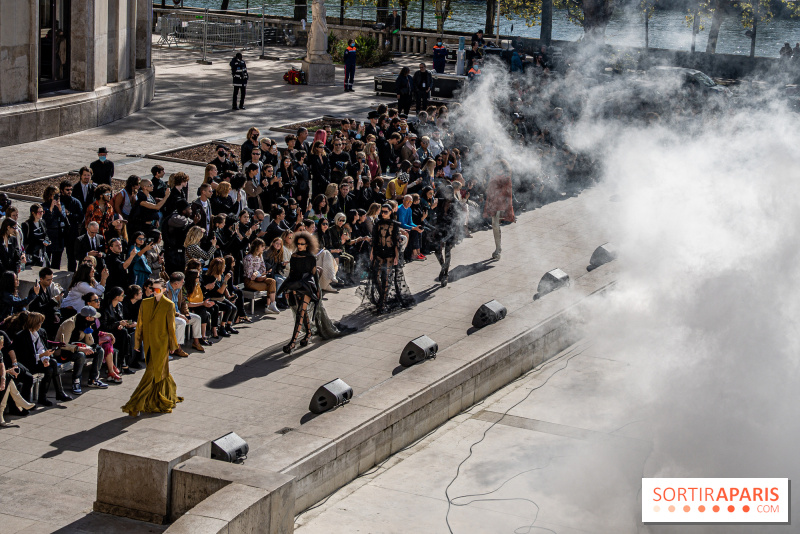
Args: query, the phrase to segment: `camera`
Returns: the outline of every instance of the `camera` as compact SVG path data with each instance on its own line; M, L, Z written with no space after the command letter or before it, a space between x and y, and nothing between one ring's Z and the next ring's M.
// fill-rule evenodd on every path
M53 197L53 201L59 201L60 199L60 195L59 193L55 193Z

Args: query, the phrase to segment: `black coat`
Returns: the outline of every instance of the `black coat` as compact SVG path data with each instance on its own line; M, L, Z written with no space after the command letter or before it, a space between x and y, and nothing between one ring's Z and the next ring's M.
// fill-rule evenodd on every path
M416 72L413 77L413 81L415 92L419 95L426 92L430 93L433 82L433 80L431 72L426 70L425 72L419 71Z
M41 258L44 265L49 262L45 258L45 247L44 242L48 237L47 227L43 219L36 223L30 221L26 221L21 224L26 255L28 258L29 262L33 262L35 258Z
M310 165L314 195L320 194L324 194L331 177L331 167L327 156L323 156L320 161L320 157L316 155L310 158Z
M93 182L98 185L102 184L111 185L111 179L114 175L114 163L108 160L103 162L98 159L91 163L90 167L93 173L92 178Z
M411 76L408 75L404 76L398 75L395 82L396 86L396 94L400 95L400 97L411 97L414 89L414 82Z
M24 329L13 335L13 342L12 346L18 361L28 369L36 369L36 354L31 336L31 331ZM46 344L48 337L45 329L39 329L38 334L46 349L48 348ZM51 365L55 364L51 362Z
M232 80L232 84L235 86L247 86L248 76L246 64L243 59L238 59L234 57L229 64L231 68Z
M105 240L103 236L98 233L95 237L95 241L96 247L92 248L90 238L87 233L77 238L74 244L75 257L78 262L82 261L88 254L91 250L102 252L105 250ZM98 266L96 271L102 270L103 261L98 257Z
M78 182L73 185L72 199L73 198L81 203L82 209L81 214L83 215L90 204L95 200L94 193L97 186L94 182L87 185L87 195L84 196L81 182Z
M16 273L20 271L21 255L19 250L19 246L16 236L9 237L7 248L0 240L0 268L2 272L11 271Z

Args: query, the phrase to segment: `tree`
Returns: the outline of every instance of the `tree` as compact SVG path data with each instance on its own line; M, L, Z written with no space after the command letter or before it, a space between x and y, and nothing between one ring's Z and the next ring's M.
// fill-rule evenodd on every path
M655 10L655 5L658 0L640 0L639 7L642 12L643 17L645 26L645 49L649 49L649 21L653 14Z
M602 43L604 39L606 27L613 13L615 3L611 0L582 0L583 22L585 41L592 43Z
M541 17L540 43L550 47L552 36L552 27L553 5L553 0L542 0Z
M710 9L712 17L706 50L706 53L715 53L718 40L719 33L724 16L731 11L732 4L731 0L713 0L710 4Z
M495 15L497 8L497 0L487 0L486 5L486 14L484 30L484 34L488 36L494 34L494 29L496 22Z
M449 18L452 12L451 9L451 0L436 0L435 5L437 25L437 33L441 34L443 31L444 21Z

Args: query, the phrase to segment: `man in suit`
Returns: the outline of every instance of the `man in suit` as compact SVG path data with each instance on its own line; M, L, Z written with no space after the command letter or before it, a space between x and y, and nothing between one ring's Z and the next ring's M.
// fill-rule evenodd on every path
M99 234L99 224L93 221L89 223L86 234L76 239L74 246L76 261L82 261L88 256L93 256L97 262L97 271L102 271L104 264L104 255L103 251L105 247L105 241L103 236Z
M194 219L195 225L200 227L207 231L207 235L210 231L210 226L212 215L210 201L213 191L209 184L202 184L198 189L198 197L192 204L192 212L194 215Z
M32 373L41 373L45 376L40 383L37 403L44 406L52 406L54 402L47 400L47 394L51 381L55 387L57 401L69 401L73 398L64 392L57 370L55 359L53 358L54 350L46 348L47 334L42 327L44 316L32 311L28 316L24 328L14 335L13 346L16 356L20 363Z
M85 211L80 201L72 197L74 186L70 181L65 180L60 183L60 200L62 207L62 211L66 217L69 223L64 235L64 239L67 256L67 270L73 272L76 270L77 262L74 252L74 244L84 228Z
M94 192L96 188L96 184L92 182L93 171L87 167L82 167L79 172L80 180L73 185L72 197L80 202L84 213L88 207L94 200Z
M98 150L98 159L89 165L93 172L92 179L96 185L102 184L111 185L111 180L114 175L114 163L107 159L107 151L105 147L100 147Z
M53 339L59 327L61 320L60 307L63 297L63 293L56 286L53 282L53 273L52 269L45 267L39 271L39 285L40 289L38 293L32 288L29 293L29 296L33 296L33 300L28 304L28 311L34 311L42 314L45 318L43 327L48 334L49 339Z

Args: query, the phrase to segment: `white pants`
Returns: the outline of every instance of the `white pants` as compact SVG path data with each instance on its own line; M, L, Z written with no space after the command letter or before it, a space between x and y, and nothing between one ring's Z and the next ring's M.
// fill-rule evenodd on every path
M193 340L196 339L201 338L202 334L201 327L201 317L190 312L187 316L189 320L188 324L191 328L191 335ZM175 323L176 337L178 345L182 345L185 341L186 329L187 323L183 318L175 316Z

